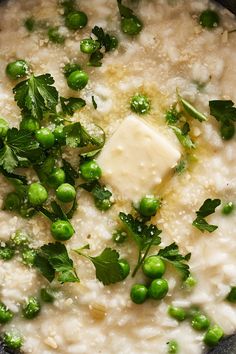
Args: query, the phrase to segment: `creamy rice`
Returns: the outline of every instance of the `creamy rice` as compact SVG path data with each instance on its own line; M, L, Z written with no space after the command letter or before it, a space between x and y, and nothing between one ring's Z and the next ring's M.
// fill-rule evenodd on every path
M197 305L228 334L236 330L236 312L234 306L224 301L232 285L236 285L236 242L235 237L236 213L224 218L218 208L208 221L219 226L213 234L202 233L191 225L196 212L206 198L219 198L224 202L231 201L236 202L236 188L235 139L225 142L220 137L216 120L211 117L203 124L194 119L191 123L197 148L194 152L196 160L183 175L175 175L167 181L159 193L163 199L163 206L154 220L162 231L162 247L176 241L183 254L191 252L192 256L189 265L198 285L190 292L183 290L175 272L168 270L167 274L170 290L165 299L160 302L150 300L141 306L132 303L129 296L129 290L134 281L131 277L120 283L105 287L95 279L93 266L70 252L81 279L79 284L54 285L59 289L54 304L44 305L39 316L30 322L17 315L4 329L18 328L24 337L23 352L41 354L115 353L119 354L142 353L167 353L166 343L173 338L178 340L181 354L199 354L203 351L202 333L194 331L188 322L179 323L167 315L168 304L186 307ZM90 78L89 84L80 94L88 103L84 110L74 115L73 120L94 121L105 129L108 138L119 125L122 119L130 114L129 99L135 92L144 91L150 97L152 104L151 112L145 118L151 125L156 126L181 150L178 141L165 124L164 113L176 99L176 88L205 114L209 115L208 101L215 99L230 99L236 102L235 84L236 80L236 34L228 32L236 28L235 17L226 10L207 0L152 1L142 0L135 7L135 13L144 21L144 28L138 37L130 38L121 33L116 1L100 0L80 1L80 8L87 13L89 20L88 26L68 38L63 46L51 44L37 32L29 34L22 24L25 18L32 16L62 27L62 32L69 36L59 12L56 0L11 0L0 6L0 73L0 115L8 120L12 126L18 126L20 114L11 91L14 84L3 74L7 63L18 58L28 61L36 74L51 73L61 94L67 97L73 93L66 85L61 68L73 59L85 64L86 56L79 51L80 40L89 37L92 26L98 25L119 36L120 45L117 50L104 56L102 68L86 68ZM92 254L96 255L107 246L115 248L110 236L117 226L119 211L130 212L130 202L118 200L110 210L104 213L97 210L87 193L80 191L78 197L79 206L72 220L76 233L67 244L68 250L81 247L89 241ZM38 272L23 265L17 258L8 262L0 261L0 299L16 314L27 296L37 294L38 290L47 283ZM2 210L0 216L1 241L6 242L14 231L25 228L32 237L34 248L51 241L49 222L41 216L26 220ZM221 25L212 31L202 29L197 20L199 12L210 7L217 10L221 17ZM117 247L123 258L127 258L133 267L136 259L136 248L133 242ZM1 177L1 204L10 187L5 179ZM91 100L93 94L99 108L94 111ZM143 275L139 271L134 282L143 282ZM200 91L196 83L205 85Z

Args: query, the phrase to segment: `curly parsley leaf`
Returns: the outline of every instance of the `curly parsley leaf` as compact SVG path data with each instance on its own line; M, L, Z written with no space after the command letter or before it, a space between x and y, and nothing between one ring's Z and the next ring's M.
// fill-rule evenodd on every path
M73 148L78 147L85 147L89 145L94 146L100 147L104 145L105 139L105 134L102 128L99 127L94 125L91 130L91 132L89 132L78 122L65 126L64 130L66 137L66 144L71 147Z
M73 97L68 98L60 97L60 101L63 113L65 115L73 116L73 115L76 111L80 110L86 105L86 101L81 98Z
M202 113L200 112L186 100L182 98L182 97L178 95L179 102L181 103L183 108L185 112L191 116L193 118L201 122L206 121L207 121L208 118Z
M133 272L132 276L136 276L135 275L147 256L149 251L152 246L158 246L161 242L160 233L163 231L159 230L154 224L147 225L142 221L134 217L130 214L126 214L120 211L119 217L122 222L125 229L129 235L133 238L138 247L138 259L137 264Z
M42 119L46 112L55 111L58 101L58 93L56 89L53 85L54 81L53 77L49 74L46 74L38 76L31 75L28 79L21 82L14 87L13 90L17 104L22 111L22 114L28 114L32 117L38 120Z
M163 249L160 249L157 255L163 259L165 261L169 263L177 269L181 274L183 280L185 280L189 277L190 273L189 267L187 263L185 262L189 261L190 257L191 257L191 253L188 254L184 256L179 253L179 248L177 244L176 243L172 243L172 244L168 246Z
M187 123L185 123L181 129L175 126L171 125L170 126L174 132L178 139L181 144L184 148L189 149L194 149L195 147L195 145L191 139L188 133L189 133L190 129L189 128L189 124Z
M215 231L218 227L219 226L214 225L210 225L204 218L214 213L216 208L221 204L221 200L219 199L207 199L196 213L197 215L196 219L193 221L192 225L199 229L202 232L206 231L211 232Z
M96 278L100 281L105 285L109 285L123 280L123 272L121 267L119 263L119 254L116 250L109 248L105 248L99 256L94 257L88 256L82 253L81 254L81 249L75 250L74 251L80 255L84 256L92 262L96 270Z
M236 121L236 107L234 107L234 102L230 100L211 100L213 101L209 101L210 113L213 116L220 122L231 121Z
M79 282L79 279L74 268L73 261L69 258L68 253L66 248L63 244L56 242L55 244L51 243L47 245L42 246L38 251L35 261L35 265L39 270L45 278L47 278L50 282L57 276L58 281L62 283L71 282Z

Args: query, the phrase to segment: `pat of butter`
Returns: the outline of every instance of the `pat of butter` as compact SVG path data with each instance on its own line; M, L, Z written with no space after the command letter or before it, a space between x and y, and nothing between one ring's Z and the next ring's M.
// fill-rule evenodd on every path
M97 161L102 170L102 182L112 187L113 191L118 194L121 199L137 201L145 195L154 192L157 187L172 168L175 167L180 157L180 152L161 134L141 119L133 116L128 116L121 124L112 136L106 143L99 156Z

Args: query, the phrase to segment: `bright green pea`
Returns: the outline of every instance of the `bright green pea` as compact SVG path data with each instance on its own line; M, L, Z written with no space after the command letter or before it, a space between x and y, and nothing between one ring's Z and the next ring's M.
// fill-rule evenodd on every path
M99 42L90 38L86 39L83 39L80 43L80 48L81 52L85 53L86 54L91 54L93 53L100 48L100 46Z
M13 257L15 253L15 251L12 247L5 245L7 246L2 247L1 245L0 250L0 259L4 260L5 261L11 260Z
M13 318L13 314L6 306L6 305L0 302L0 324L4 324L8 322Z
M59 27L52 27L48 29L48 37L51 42L58 44L63 44L65 41L65 36L60 33L59 31Z
M75 199L76 195L76 191L74 187L68 183L63 183L57 188L56 193L57 198L61 201L65 203L71 202Z
M210 325L210 321L204 314L198 313L193 317L191 324L194 329L200 331L208 329Z
M148 291L147 287L145 285L141 284L134 284L131 289L130 294L131 299L134 303L138 304L142 304L147 299Z
M51 224L51 231L52 235L56 240L60 241L64 241L68 240L73 236L74 232L74 230L70 222L65 220L58 220Z
M227 215L231 214L233 212L234 208L234 204L232 202L228 202L230 203L225 204L222 209L222 214Z
M236 303L236 287L231 287L231 289L229 293L226 298L226 300L232 303Z
M89 79L88 75L85 71L81 70L77 70L72 72L67 79L67 83L70 88L77 91L80 90L82 90L87 84Z
M23 247L28 245L29 241L29 235L25 232L21 230L17 230L16 232L11 235L10 240L11 245L15 247Z
M127 239L127 234L123 229L119 229L119 230L114 231L112 236L112 240L116 243L119 244L124 243Z
M95 199L95 204L96 208L102 211L106 211L111 208L112 204L113 203L109 200L111 199L105 199L101 200L99 199Z
M164 273L165 273L165 265L161 258L160 257L153 255L155 256L150 256L146 258L142 266L143 273L148 277L153 279L160 278L161 278Z
M179 307L169 306L168 311L168 313L170 316L178 321L182 321L185 320L187 315L185 310L183 308Z
M47 200L48 196L47 190L39 183L33 183L29 186L28 193L28 197L30 204L31 204L35 206L39 206L43 204Z
M29 297L25 305L23 306L22 311L23 316L27 319L32 319L36 317L39 313L41 309L41 307L39 302L36 297L30 296L32 297Z
M33 266L35 261L35 258L37 254L37 252L33 249L28 248L28 249L23 250L22 255L22 259L23 263L29 266Z
M76 30L84 28L87 24L88 20L87 16L84 12L78 11L73 11L69 13L68 13L65 19L65 26L71 30Z
M178 343L174 340L172 340L167 343L168 345L168 354L177 354L179 351L179 347Z
M40 130L36 131L36 132L35 136L37 141L46 149L47 149L51 148L54 144L55 140L54 134L52 133L50 129L46 128L41 128Z
M67 78L71 75L70 74L76 71L80 71L81 69L81 68L80 64L76 63L69 63L65 65L63 71L65 77Z
M6 68L6 73L9 78L15 80L19 78L25 77L27 75L29 71L29 67L25 60L17 60L16 61L9 63Z
M151 298L156 300L160 300L164 298L168 292L169 288L168 286L168 282L164 279L156 279L154 280L153 280L149 288L148 293Z
M154 216L159 208L160 208L160 201L156 198L155 197L150 195L151 196L145 196L145 197L141 199L139 206L139 211L142 216L149 217Z
M50 289L42 288L40 291L40 296L42 300L46 303L53 303L54 299L54 297L51 290Z
M18 211L21 205L21 200L17 193L13 192L9 192L11 193L8 193L4 200L4 209L7 210L14 211Z
M221 126L220 131L222 139L227 140L228 140L232 139L235 134L235 128L234 123L230 121L227 121L221 124Z
M95 160L91 160L85 162L80 165L80 169L81 177L86 180L88 181L92 181L97 180L101 177L102 174L102 170L101 169Z
M5 332L3 338L4 343L8 348L15 349L20 349L23 343L23 338L18 334L14 332Z
M9 128L9 125L7 121L2 118L0 118L0 137L5 137Z
M147 114L150 110L150 100L145 95L141 94L137 94L133 96L130 102L130 107L133 112L140 114Z
M204 11L203 11L200 16L199 18L199 22L202 27L207 27L205 28L211 29L217 27L218 27L219 23L220 23L220 19L218 14L215 11L208 9Z
M53 132L55 139L56 142L60 144L65 144L65 139L66 137L64 131L64 126L62 125L58 125Z
M143 27L143 25L141 21L135 16L133 16L129 18L122 18L121 21L121 28L122 32L128 35L135 35L139 34Z
M30 117L24 117L20 123L20 128L24 130L30 131L31 132L35 132L39 130L40 128L39 122L37 120Z
M130 266L128 262L126 261L128 260L122 259L121 258L118 262L121 268L122 268L123 278L124 279L129 275L130 271Z
M188 288L190 289L192 288L197 284L197 280L191 275L184 281L184 285Z
M222 328L217 325L213 325L215 326L210 327L206 333L203 340L204 340L204 343L209 346L212 347L216 345L217 345L220 340L224 335Z
M65 174L64 170L60 168L57 168L53 170L53 172L49 175L48 180L48 184L52 187L56 189L57 188L62 184L65 182L66 175Z

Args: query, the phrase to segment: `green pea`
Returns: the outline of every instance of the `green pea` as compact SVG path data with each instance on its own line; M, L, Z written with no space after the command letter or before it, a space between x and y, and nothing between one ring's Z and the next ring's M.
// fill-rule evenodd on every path
M87 16L84 12L78 11L73 11L69 13L68 13L65 19L65 25L71 30L76 30L84 28L87 24L88 20Z
M42 300L46 303L53 303L54 299L54 297L51 290L50 289L42 288L40 291L40 296Z
M85 53L86 54L91 54L93 53L100 48L100 46L99 42L90 38L89 39L85 39L80 42L80 48L81 52Z
M16 232L11 235L10 240L12 246L17 247L23 247L28 245L29 243L29 236L26 232L21 230L17 230Z
M184 285L188 288L190 289L192 288L197 284L197 280L191 275L184 281Z
M60 27L52 27L48 29L48 37L51 42L58 44L63 44L65 41L65 36L60 33L59 28Z
M55 139L56 142L62 145L66 144L65 143L65 138L66 138L64 130L64 126L62 125L58 125L53 132Z
M109 200L111 199L105 199L99 200L101 199L95 199L95 204L96 208L102 211L106 211L111 208L112 204L113 203Z
M36 317L39 313L41 309L40 303L39 302L36 297L34 297L32 296L28 298L25 304L22 309L22 313L25 318L28 319L32 319Z
M5 332L3 338L4 343L8 348L15 349L20 349L23 343L23 339L20 335L15 332Z
M39 122L37 120L30 117L24 117L20 123L20 127L22 130L26 130L31 132L35 132L39 130L40 128Z
M6 306L6 305L1 302L0 303L0 324L4 324L8 322L13 318L13 314Z
M75 199L76 195L76 191L74 187L71 184L67 183L63 183L57 188L56 193L57 198L61 201L65 203L71 202Z
M141 94L137 94L133 96L130 102L130 107L132 111L138 114L147 114L150 110L150 100L145 95Z
M80 169L81 177L86 180L88 181L92 181L97 180L101 177L102 174L102 170L101 169L95 160L91 160L85 162L80 165Z
M15 80L19 78L25 77L28 73L29 71L29 67L26 61L22 60L16 60L16 61L9 63L6 68L6 73L9 78Z
M112 236L112 240L116 243L119 244L124 243L127 239L127 234L124 230L120 229L115 231L114 231Z
M9 125L7 121L2 118L0 118L0 137L5 137L7 134L8 128L9 130Z
M215 11L208 9L204 11L203 11L200 16L199 18L199 22L201 26L206 28L211 29L219 26L220 20L219 16Z
M210 327L206 333L203 340L205 344L211 347L217 345L218 343L224 335L222 328L217 325L213 325L215 326Z
M200 331L208 329L210 325L210 321L204 314L198 313L193 317L191 324L194 329Z
M232 286L230 291L226 298L226 300L232 303L236 303L236 287Z
M73 236L74 232L74 230L70 222L65 220L58 220L51 224L51 231L52 235L56 240L60 241L64 241L68 240Z
M33 266L35 261L35 258L37 254L37 252L33 249L28 248L28 249L23 250L22 255L22 259L23 263L29 266Z
M157 278L161 278L162 276L165 272L165 265L163 261L162 261L160 257L153 255L155 256L150 256L146 258L142 266L143 273L148 277L153 279Z
M34 206L39 206L43 204L47 200L48 196L47 190L39 183L33 183L29 186L28 193L28 197L30 204L32 204Z
M48 180L48 184L52 187L56 189L57 188L65 182L66 175L65 174L64 170L60 168L55 168L52 173L49 175Z
M235 128L234 123L230 121L227 121L221 124L221 126L220 131L222 139L227 140L228 140L232 139L235 134Z
M13 192L9 192L11 193L8 193L4 200L4 209L7 210L14 211L18 211L21 205L21 200L17 193Z
M177 354L179 351L179 347L178 343L174 340L172 340L167 343L168 345L168 354Z
M141 199L139 206L139 211L142 216L149 217L154 216L159 208L160 208L160 201L153 196L145 196L145 197Z
M138 304L142 304L147 299L148 291L147 287L145 285L141 284L134 284L131 289L130 294L131 299L134 303Z
M126 261L128 260L122 259L121 258L118 262L121 268L122 268L123 278L124 279L129 275L130 271L130 266L128 262Z
M183 308L179 307L169 306L168 311L168 313L170 316L178 321L182 321L185 320L187 315L185 310Z
M231 214L233 212L234 208L234 204L231 202L229 202L223 206L222 210L222 214L227 215Z
M49 130L51 129L45 128L41 128L40 130L36 131L36 132L35 136L37 141L46 149L47 149L51 148L54 144L55 140L54 134Z
M141 21L135 16L133 16L129 18L122 18L121 21L121 29L123 32L124 33L128 35L135 35L139 34L143 27L143 25Z
M69 63L65 65L64 68L63 72L65 77L67 78L71 75L70 74L76 71L80 71L81 69L81 68L80 64L76 63Z
M77 70L72 72L67 79L67 83L70 88L77 91L80 90L82 90L87 84L89 79L88 75L85 71L81 70Z
M157 279L153 280L149 288L148 293L151 299L160 300L164 298L168 292L169 288L168 286L168 282L164 279Z
M0 250L0 259L4 260L5 261L11 260L14 257L15 251L12 247L5 245L7 246L2 247L1 245Z

